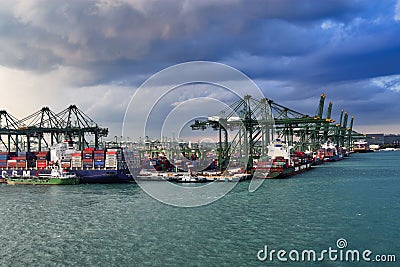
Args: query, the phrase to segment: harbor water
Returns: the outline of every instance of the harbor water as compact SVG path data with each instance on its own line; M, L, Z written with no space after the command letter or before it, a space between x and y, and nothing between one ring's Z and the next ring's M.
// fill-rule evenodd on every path
M258 252L267 246L271 250L312 250L321 251L330 247L337 249L337 240L346 239L348 249L369 250L374 254L396 255L396 263L385 263L385 266L398 266L400 259L400 151L360 154L354 154L342 161L320 165L307 172L286 179L266 180L258 190L252 193L248 192L249 182L242 182L223 198L211 204L195 208L180 208L168 206L150 198L137 184L84 184L72 186L23 186L0 184L0 266L271 266L275 265L298 266L348 266L349 262L325 259L321 262L281 262L276 258L260 261L257 257ZM377 262L361 262L350 263L357 266L378 266Z

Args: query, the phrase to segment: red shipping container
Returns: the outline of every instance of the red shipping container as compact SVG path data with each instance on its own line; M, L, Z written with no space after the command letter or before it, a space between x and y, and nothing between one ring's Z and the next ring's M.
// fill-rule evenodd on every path
M115 155L118 153L115 151L116 152L112 151L107 151L106 154L109 155Z
M47 161L45 160L43 161L38 161L36 162L37 168L46 168L47 166Z
M17 167L20 168L26 168L27 166L26 162L17 162Z

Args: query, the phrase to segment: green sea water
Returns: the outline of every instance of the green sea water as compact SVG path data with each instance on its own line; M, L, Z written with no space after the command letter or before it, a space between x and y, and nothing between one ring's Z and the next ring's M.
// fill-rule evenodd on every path
M320 165L305 173L281 180L266 180L258 190L252 193L248 192L249 182L239 183L229 194L212 204L195 208L177 208L160 203L148 196L135 184L111 184L107 185L87 184L72 186L18 186L0 184L0 266L272 266L276 265L293 266L400 266L400 151L352 155L343 161ZM393 263L331 261L326 258L321 262L299 261L280 262L275 256L272 261L260 261L256 254L267 245L269 250L310 250L321 251L330 247L338 249L336 242L340 237L347 241L346 249L371 250L374 255L395 255L397 262Z

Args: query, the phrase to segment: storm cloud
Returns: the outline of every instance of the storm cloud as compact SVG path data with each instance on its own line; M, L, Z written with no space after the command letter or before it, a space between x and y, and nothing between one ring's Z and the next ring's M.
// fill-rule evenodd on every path
M74 0L68 1L38 0L20 1L4 0L0 5L0 78L2 99L10 99L2 102L1 109L5 109L17 117L22 117L34 112L44 105L58 111L73 103L77 104L99 123L111 128L112 135L117 135L130 97L142 82L158 71L175 64L195 60L215 61L230 65L243 72L256 82L267 97L296 110L313 115L316 111L319 95L324 92L329 100L334 102L334 117L343 108L356 117L355 128L365 131L380 129L384 132L400 131L400 81L399 77L400 71L400 1L361 1L344 0L332 1L258 0L206 1L170 0L163 1L135 0ZM16 95L20 95L18 101L14 101Z

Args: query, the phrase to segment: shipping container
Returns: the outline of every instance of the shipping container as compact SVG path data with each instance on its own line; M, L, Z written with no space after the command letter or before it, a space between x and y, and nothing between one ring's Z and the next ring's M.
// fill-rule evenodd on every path
M83 168L86 169L92 169L93 167L93 163L83 163Z
M7 167L10 168L15 168L17 165L17 161L15 160L8 160L7 163Z
M84 153L83 154L83 158L86 159L92 159L93 157L93 155L92 154Z
M26 169L27 168L27 164L26 161L24 162L17 162L17 168L25 168Z
M74 168L80 168L82 167L82 163L81 159L73 159L71 162L71 167Z
M61 164L61 168L71 168L71 163L69 162L62 162Z
M38 169L42 169L47 167L47 160L37 160L36 162L36 166Z
M105 164L105 162L103 161L95 161L94 163L94 167L97 168L104 168Z

